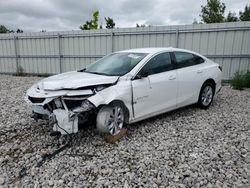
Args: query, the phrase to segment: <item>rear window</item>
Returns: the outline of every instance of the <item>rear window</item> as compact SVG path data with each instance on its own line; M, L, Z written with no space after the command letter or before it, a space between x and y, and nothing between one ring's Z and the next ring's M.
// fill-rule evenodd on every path
M176 61L178 68L181 68L190 66L199 64L204 62L204 59L199 56L195 55L191 53L183 52L174 52Z

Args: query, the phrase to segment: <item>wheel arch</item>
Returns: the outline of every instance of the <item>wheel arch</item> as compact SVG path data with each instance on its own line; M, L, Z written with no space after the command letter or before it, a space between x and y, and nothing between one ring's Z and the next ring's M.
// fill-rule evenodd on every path
M129 111L124 102L121 100L115 99L117 100L114 100L110 102L107 104L100 104L97 108L97 112L104 106L120 105L122 108L124 112L125 118L125 123L129 124L127 123L129 123Z
M198 106L199 106L203 109L207 109L210 105L206 107L204 107L201 105L201 101L200 100L203 87L207 84L211 84L212 87L214 91L214 92L213 96L215 94L216 88L216 81L215 83L214 79L210 78L206 80L205 80L200 89L198 100L197 102Z
M211 83L213 87L215 93L216 89L216 83L214 79L212 78L210 78L206 80L201 87L200 92L202 88L206 83Z

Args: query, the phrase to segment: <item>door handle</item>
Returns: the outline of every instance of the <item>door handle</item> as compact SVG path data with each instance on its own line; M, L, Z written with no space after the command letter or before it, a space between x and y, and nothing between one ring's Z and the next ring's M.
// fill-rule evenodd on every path
M204 72L202 70L198 70L197 72L198 74Z
M175 80L176 78L176 77L172 75L172 76L169 77L169 80Z

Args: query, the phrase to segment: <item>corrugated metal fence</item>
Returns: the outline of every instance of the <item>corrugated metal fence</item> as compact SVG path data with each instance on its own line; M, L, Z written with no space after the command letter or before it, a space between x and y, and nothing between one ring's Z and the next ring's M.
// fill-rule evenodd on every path
M144 28L108 29L85 31L53 32L38 33L4 34L0 34L0 73L15 73L22 70L24 73L39 74L54 74L82 68L101 57L112 52L130 48L151 47L167 47L169 46L188 49L198 52L210 58L223 66L224 81L230 79L237 70L245 71L250 69L250 22L238 22L234 23L208 24L173 26L149 27Z

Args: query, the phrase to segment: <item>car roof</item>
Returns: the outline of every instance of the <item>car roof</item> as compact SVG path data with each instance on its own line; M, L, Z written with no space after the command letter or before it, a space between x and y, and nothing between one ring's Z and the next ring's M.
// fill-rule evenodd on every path
M126 52L133 53L131 52L136 53L155 53L163 51L172 51L173 48L172 47L169 47L165 48L139 48L131 49L120 51L118 52Z
M186 52L198 55L204 58L206 58L200 54L199 53L184 49L179 48L167 47L154 47L152 48L139 48L131 49L120 51L119 52L137 53L143 53L154 54L165 51L163 52L179 51Z
M131 52L136 53L150 53L152 54L164 51L181 51L190 52L194 53L191 51L187 50L178 48L168 47L163 48L161 47L155 47L153 48L139 48L131 49L120 51L118 52L128 52L133 53Z

